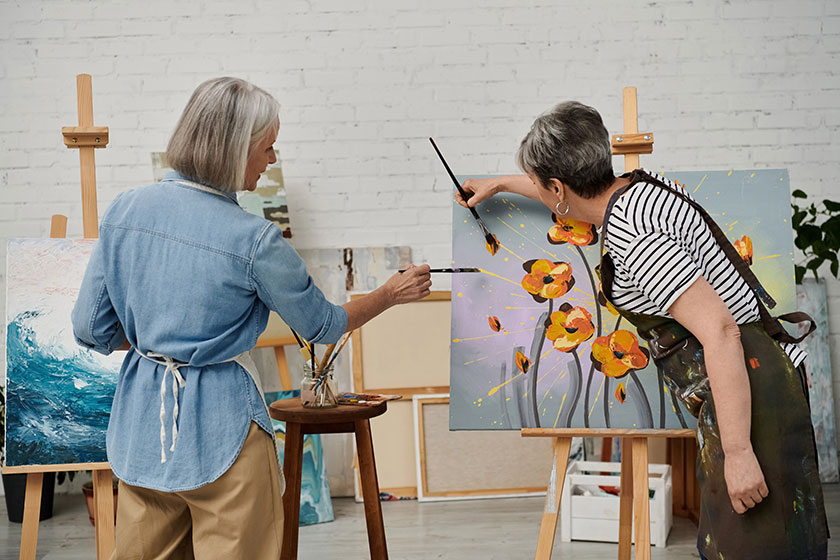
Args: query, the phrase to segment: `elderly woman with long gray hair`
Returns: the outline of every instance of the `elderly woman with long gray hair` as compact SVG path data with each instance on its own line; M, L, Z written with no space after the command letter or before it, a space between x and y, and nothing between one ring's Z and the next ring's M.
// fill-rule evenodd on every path
M765 308L766 294L747 265L707 213L681 186L666 177L640 169L617 177L613 174L609 136L597 110L576 102L566 102L537 118L518 149L517 160L524 174L464 182L467 199L458 196L459 203L470 208L500 192L514 192L541 202L563 219L588 222L601 228L603 247L600 269L603 294L649 343L656 364L672 391L698 419L699 456L697 468L702 500L697 546L703 558L751 560L824 559L827 553L827 527L810 418L802 350ZM804 314L790 314L793 320L805 319Z
M72 319L78 343L105 354L125 346L129 350L120 371L107 434L107 454L112 469L120 481L115 554L116 559L208 558L279 559L282 539L282 478L275 449L273 430L263 398L258 374L248 354L267 325L269 310L277 312L289 326L313 343L331 343L392 306L425 298L431 285L428 266L412 266L366 296L340 306L330 303L308 275L303 262L273 223L243 210L237 203L236 191L255 189L260 174L276 159L273 146L279 129L277 101L265 91L237 78L219 78L202 83L191 96L169 142L166 159L174 170L159 183L120 194L102 217L99 240L86 272Z

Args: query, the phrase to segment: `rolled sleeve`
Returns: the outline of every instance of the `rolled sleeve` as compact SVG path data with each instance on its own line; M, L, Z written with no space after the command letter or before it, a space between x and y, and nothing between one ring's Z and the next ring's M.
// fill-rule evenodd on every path
M700 268L688 252L682 247L678 241L663 233L646 233L635 238L631 244L625 262L638 289L662 310L667 311L680 295L686 291L702 274Z
M309 342L336 343L346 330L348 319L347 314L343 307L330 303L307 272L303 260L285 240L280 229L268 222L257 240L252 258L251 277L259 298L265 303L268 308L278 313L287 324Z
M107 291L105 280L101 242L98 242L93 251L80 288L79 296L71 313L71 318L74 336L78 344L102 354L108 355L121 346L125 340L125 333Z

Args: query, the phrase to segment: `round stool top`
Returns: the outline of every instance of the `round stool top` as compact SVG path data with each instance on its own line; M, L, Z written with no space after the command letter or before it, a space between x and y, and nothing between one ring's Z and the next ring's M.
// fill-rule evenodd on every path
M302 407L300 397L275 401L269 407L270 416L274 419L282 421L309 424L327 424L352 422L378 416L386 412L387 403L383 402L374 406L346 405L340 405L336 407L323 409Z

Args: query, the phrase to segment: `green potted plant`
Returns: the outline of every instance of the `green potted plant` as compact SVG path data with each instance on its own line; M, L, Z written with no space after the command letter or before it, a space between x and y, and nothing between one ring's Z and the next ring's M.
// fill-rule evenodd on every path
M820 477L823 482L840 482L840 468L835 440L836 426L833 408L833 389L828 326L828 315L825 277L819 273L827 269L834 278L839 278L840 267L838 255L840 251L840 203L830 200L808 203L806 193L798 189L792 192L792 224L795 236L794 244L801 252L802 258L795 265L795 273L797 296L797 308L809 314L817 322L817 330L799 345L809 354L806 360L812 417L816 436Z
M829 269L835 278L839 278L840 264L837 257L840 252L840 203L826 199L819 205L813 202L808 206L799 206L796 200L808 198L804 191L797 189L792 194L794 201L791 205L793 210L792 223L795 234L795 246L801 250L804 257L802 264L795 264L796 283L801 285L807 272L811 271L816 281L820 281L818 270L826 263L829 263Z

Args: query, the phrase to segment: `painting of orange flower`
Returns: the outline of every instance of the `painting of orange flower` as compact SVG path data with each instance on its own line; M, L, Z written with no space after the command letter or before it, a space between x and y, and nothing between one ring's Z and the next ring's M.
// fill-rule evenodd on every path
M574 285L575 281L573 275L572 268L567 262L554 262L543 259L535 259L524 262L522 266L526 273L521 282L522 287L539 303L565 295Z
M595 329L590 312L582 307L573 307L568 303L563 303L557 311L551 314L546 323L546 338L552 341L555 349L564 352L570 352L575 349L582 343L593 336Z
M751 266L753 263L753 248L751 238L745 235L733 243L733 244L741 258Z
M500 247L500 242L495 234L490 234L490 239L485 241L485 246L488 252L492 255L496 255Z
M616 387L615 396L620 403L624 403L626 398L626 390L623 382L619 382L617 389Z
M494 316L488 316L488 320L490 328L495 332L499 332L501 329L501 323L498 317Z
M628 330L617 330L606 336L596 338L593 342L591 358L597 370L609 377L618 378L622 377L632 370L636 370L646 367L649 361L649 353L647 349L641 348L635 335Z
M601 306L606 308L612 315L618 316L619 314L618 310L613 306L611 302L607 299L602 290L602 286L599 282L599 287L597 296L598 302Z
M566 243L581 247L595 244L598 240L597 229L593 224L576 220L563 218L553 214L552 219L554 224L550 229L547 235L548 242L556 245Z
M527 373L530 367L531 363L530 359L525 356L522 352L517 351L515 360L517 368L523 373Z

